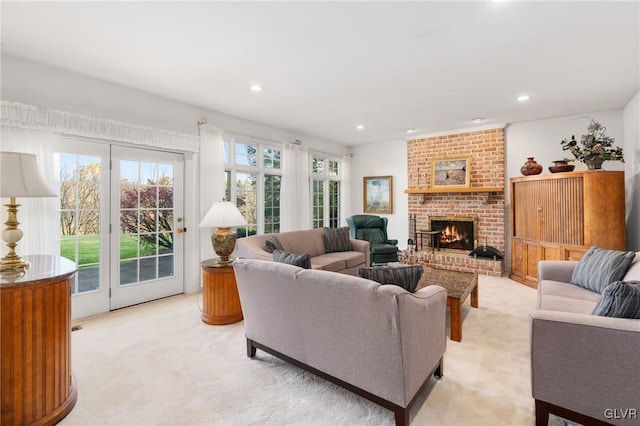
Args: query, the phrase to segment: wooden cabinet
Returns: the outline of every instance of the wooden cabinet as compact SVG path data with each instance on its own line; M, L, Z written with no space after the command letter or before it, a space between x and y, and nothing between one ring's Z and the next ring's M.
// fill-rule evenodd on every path
M211 325L223 325L241 321L243 317L234 271L232 266L219 266L216 259L202 261L203 304L202 321Z
M579 260L589 247L596 246L607 249L625 250L626 243L624 172L596 170L587 171L522 177L510 179L511 209L511 236L512 252L511 265L512 271L510 277L518 282L537 287L537 263L541 260Z
M77 400L78 394L77 385L71 373L71 280L76 270L76 264L59 256L23 256L30 263L30 267L23 276L2 276L0 280L1 352L0 384L1 406L1 425L6 425L57 424L72 410Z

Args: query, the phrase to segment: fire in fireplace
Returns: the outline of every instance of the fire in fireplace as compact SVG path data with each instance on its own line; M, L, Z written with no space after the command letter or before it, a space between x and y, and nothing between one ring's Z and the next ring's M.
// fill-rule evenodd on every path
M434 231L440 231L439 238L440 248L444 249L469 252L474 249L477 243L477 217L432 216L430 219L430 229Z

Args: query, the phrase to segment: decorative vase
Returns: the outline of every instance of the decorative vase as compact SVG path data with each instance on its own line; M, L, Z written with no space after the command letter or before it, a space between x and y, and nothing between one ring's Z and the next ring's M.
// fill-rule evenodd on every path
M541 173L543 169L542 165L541 165L534 160L534 157L528 157L527 160L521 168L520 170L522 174L526 176L531 175L536 175Z
M553 166L549 166L549 171L553 173L564 172L569 172L574 170L575 166L573 165L568 164L568 160L557 160L553 161L554 165Z
M585 161L584 161L588 168L588 170L598 170L602 169L602 165L604 161L604 159L600 158L596 158L589 160L585 159Z

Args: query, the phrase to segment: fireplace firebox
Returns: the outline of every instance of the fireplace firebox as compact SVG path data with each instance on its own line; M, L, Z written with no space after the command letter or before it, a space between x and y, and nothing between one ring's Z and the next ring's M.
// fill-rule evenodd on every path
M477 217L440 216L430 216L430 229L433 231L440 231L440 234L438 235L440 248L445 250L458 251L467 253L477 247Z

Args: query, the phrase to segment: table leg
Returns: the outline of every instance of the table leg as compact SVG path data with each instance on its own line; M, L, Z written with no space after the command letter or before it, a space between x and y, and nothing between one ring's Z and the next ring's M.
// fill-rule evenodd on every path
M477 282L473 289L471 295L471 306L475 308L478 308L478 304L479 300L478 295L478 285Z
M450 306L450 328L451 340L455 341L460 342L462 338L462 332L461 309L461 305L460 300L452 300Z

